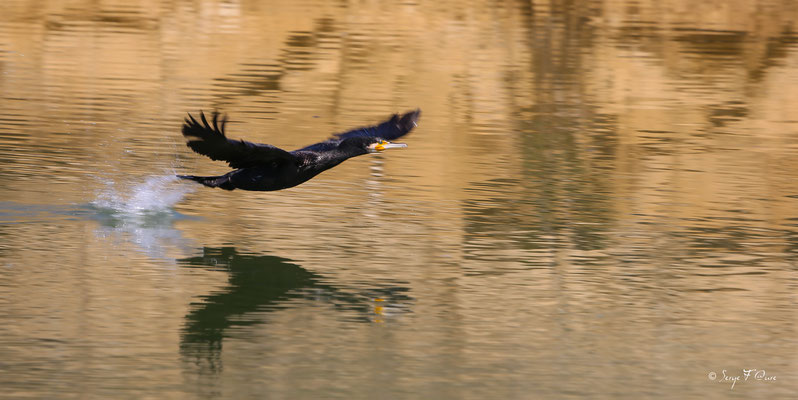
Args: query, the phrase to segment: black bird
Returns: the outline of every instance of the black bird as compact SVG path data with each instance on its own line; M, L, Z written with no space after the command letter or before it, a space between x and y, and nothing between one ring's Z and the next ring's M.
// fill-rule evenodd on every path
M182 133L187 140L187 146L196 152L212 159L225 161L235 170L220 176L204 176L178 175L179 178L193 180L209 187L217 187L227 190L237 189L259 191L273 191L293 187L304 182L352 157L370 153L376 153L392 148L406 148L406 144L388 142L408 134L416 125L421 111L416 110L400 116L398 114L376 126L363 127L335 135L331 139L289 152L268 144L260 144L239 140L228 139L225 135L226 116L221 118L218 112L213 112L211 124L206 118L204 113L200 112L201 123L189 114L182 127Z

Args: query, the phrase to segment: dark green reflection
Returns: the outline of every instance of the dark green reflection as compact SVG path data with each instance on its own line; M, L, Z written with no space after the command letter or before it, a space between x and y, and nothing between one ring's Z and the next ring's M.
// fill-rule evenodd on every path
M233 247L224 248L205 248L202 256L179 260L189 267L200 267L229 272L229 285L220 292L204 297L201 302L192 304L192 310L186 317L186 323L182 340L182 345L203 344L212 347L219 347L225 331L230 327L251 325L260 321L252 318L231 318L254 311L266 309L278 302L300 296L299 289L319 286L319 276L306 270L284 258L267 255L239 255Z
M375 311L375 299L381 299L380 305L388 304L400 308L411 299L404 293L408 291L407 287L393 284L367 288L347 289L325 282L326 278L307 270L287 259L276 256L238 253L234 247L204 248L203 255L179 260L185 267L229 272L228 285L218 292L202 297L201 301L193 303L181 335L181 354L185 359L194 361L197 365L212 372L219 370L223 339L229 336L229 329L267 323L263 314L280 309L291 309L291 299L305 299L327 303L342 313L345 318L354 322L372 322L380 317Z

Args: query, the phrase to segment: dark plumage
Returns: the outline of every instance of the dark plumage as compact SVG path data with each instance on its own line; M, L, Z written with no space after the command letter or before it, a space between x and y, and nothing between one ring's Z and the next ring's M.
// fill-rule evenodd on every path
M189 114L184 123L182 133L187 140L187 146L196 152L215 160L225 161L235 170L220 176L205 176L177 175L181 178L193 180L209 187L217 187L227 190L240 189L244 190L267 191L286 189L300 184L352 157L382 151L389 148L407 147L403 144L388 142L408 134L416 125L420 114L420 109L400 116L396 115L379 125L359 128L343 133L334 135L331 139L289 152L268 144L260 144L239 140L228 139L225 134L226 115L219 120L220 114L214 111L210 124L202 111L199 122Z

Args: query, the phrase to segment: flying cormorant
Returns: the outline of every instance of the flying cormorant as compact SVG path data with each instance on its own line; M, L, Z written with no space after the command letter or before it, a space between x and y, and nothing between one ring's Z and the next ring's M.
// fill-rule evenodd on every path
M228 139L225 135L226 116L220 117L218 112L213 112L211 124L206 118L204 113L200 112L201 124L189 114L182 128L182 133L187 140L187 146L196 152L212 159L225 161L235 170L220 176L204 176L178 175L178 177L195 181L209 187L217 187L227 190L237 189L259 191L271 191L289 188L300 184L352 157L370 153L376 153L392 148L406 148L406 144L388 142L408 134L416 125L420 114L420 109L400 115L393 115L390 119L375 126L363 127L335 135L331 139L289 152L268 144L260 144L239 140Z

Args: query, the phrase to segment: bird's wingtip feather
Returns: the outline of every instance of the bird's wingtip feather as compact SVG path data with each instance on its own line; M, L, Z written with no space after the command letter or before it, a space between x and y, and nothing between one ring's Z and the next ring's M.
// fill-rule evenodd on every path
M402 128L408 131L412 130L414 127L418 126L418 120L420 116L421 112L420 108L406 113L399 118L398 125Z

